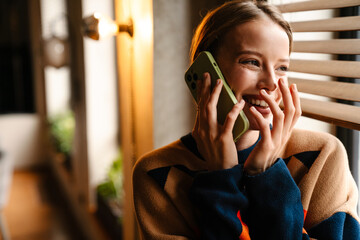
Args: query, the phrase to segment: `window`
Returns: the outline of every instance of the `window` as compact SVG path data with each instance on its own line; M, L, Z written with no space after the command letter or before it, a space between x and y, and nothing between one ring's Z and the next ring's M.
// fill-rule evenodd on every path
M335 0L319 1L289 1L270 1L278 6L292 26L294 34L294 43L289 76L289 83L296 83L300 92L304 93L301 97L303 116L327 122L337 126L336 133L345 146L348 152L351 170L358 185L360 184L359 157L360 103L360 63L359 59L360 49L359 29L360 31L359 0L345 0L339 1ZM329 11L328 16L324 18L320 17L324 11ZM313 39L320 34L325 34L326 38Z

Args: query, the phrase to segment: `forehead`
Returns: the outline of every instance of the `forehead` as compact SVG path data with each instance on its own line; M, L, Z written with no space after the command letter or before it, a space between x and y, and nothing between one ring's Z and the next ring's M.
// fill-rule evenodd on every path
M268 18L260 18L255 20L238 25L229 30L225 35L223 39L223 45L230 50L234 51L238 51L251 50L263 52L265 53L269 51L273 53L276 52L277 54L289 56L289 39L284 29L279 26L279 25Z

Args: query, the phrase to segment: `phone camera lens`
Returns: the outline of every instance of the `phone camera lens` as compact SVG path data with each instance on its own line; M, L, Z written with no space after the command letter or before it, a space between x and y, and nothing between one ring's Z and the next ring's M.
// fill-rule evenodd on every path
M191 84L191 87L194 91L196 89L196 85L193 81Z
M187 80L190 81L192 80L192 78L190 74L189 73L186 77Z
M198 76L195 72L193 76L194 80L198 80Z

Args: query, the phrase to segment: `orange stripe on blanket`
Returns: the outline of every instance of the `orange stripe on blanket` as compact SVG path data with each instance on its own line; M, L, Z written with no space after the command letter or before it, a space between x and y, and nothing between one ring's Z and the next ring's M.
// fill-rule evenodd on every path
M237 213L237 216L241 223L242 227L242 232L240 236L239 237L240 240L251 240L249 233L249 230L247 225L242 221L240 213L240 209Z
M307 212L307 210L303 209L304 215L304 223L306 218ZM304 228L303 228L302 232L303 234L307 234L308 236L308 234Z

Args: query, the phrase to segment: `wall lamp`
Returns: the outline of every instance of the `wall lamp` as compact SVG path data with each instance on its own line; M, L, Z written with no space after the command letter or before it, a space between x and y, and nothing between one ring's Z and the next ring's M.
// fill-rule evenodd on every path
M95 40L99 40L103 39L107 37L116 35L121 32L127 32L132 38L133 34L133 24L131 19L130 19L128 24L119 24L114 21L108 17L103 15L99 13L95 13L87 17L83 18L83 27L82 25L83 35L85 36Z

